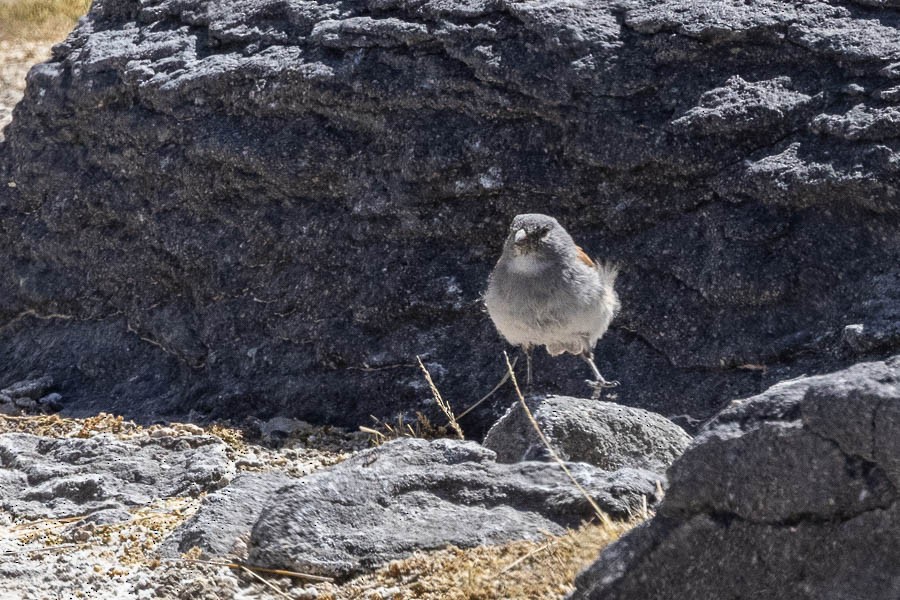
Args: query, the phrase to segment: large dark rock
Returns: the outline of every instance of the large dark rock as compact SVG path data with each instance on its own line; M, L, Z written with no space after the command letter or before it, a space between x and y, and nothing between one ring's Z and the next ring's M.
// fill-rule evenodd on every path
M873 600L890 600L900 596L900 437L900 355L883 362L861 363L845 371L781 383L759 396L736 402L716 417L669 471L670 487L654 519L604 551L597 562L579 576L573 599L613 600L691 598L697 600L764 598L773 600L866 598Z
M420 407L429 397L412 358L422 354L445 395L458 409L482 395L499 377L501 341L480 309L479 298L512 214L528 210L555 214L590 252L620 262L623 311L598 349L603 372L623 382L616 401L691 420L710 416L728 399L752 394L787 376L812 373L900 348L900 194L900 91L900 15L891 3L663 1L305 0L99 0L48 63L33 68L0 156L0 386L37 372L51 374L71 413L106 409L140 417L161 413L284 415L350 425ZM583 394L584 366L575 359L538 356L537 379L546 390ZM468 434L480 435L510 399L499 397L469 419Z
M128 440L117 439L110 434L100 434L86 439L74 438L58 439L18 433L0 434L0 508L16 517L33 518L62 518L105 510L144 505L158 499L181 496L194 496L217 489L226 483L235 468L227 457L225 444L213 436L175 436L145 437Z
M532 396L527 400L530 410L546 439L560 458L571 461L586 462L607 470L614 470L625 467L639 468L664 473L674 460L681 455L692 440L681 428L662 416L644 410L591 399L560 396ZM514 462L524 460L548 460L550 455L518 401L489 430L484 440L484 446L496 452L499 462Z
M528 462L505 464L495 463L495 454L471 441L402 439L363 452L330 469L314 473L274 493L252 530L249 559L255 564L344 577L420 551L450 546L469 547L525 539L541 539L545 532L559 534L595 516L589 503L556 463ZM636 469L604 471L583 463L569 463L572 474L603 509L615 517L627 518L656 503L659 475Z

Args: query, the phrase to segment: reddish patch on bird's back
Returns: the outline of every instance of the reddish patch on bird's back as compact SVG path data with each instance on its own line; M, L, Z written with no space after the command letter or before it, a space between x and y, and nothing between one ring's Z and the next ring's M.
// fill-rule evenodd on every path
M577 256L580 261L584 263L588 266L593 268L596 266L592 259L587 255L581 247L576 246L577 250Z

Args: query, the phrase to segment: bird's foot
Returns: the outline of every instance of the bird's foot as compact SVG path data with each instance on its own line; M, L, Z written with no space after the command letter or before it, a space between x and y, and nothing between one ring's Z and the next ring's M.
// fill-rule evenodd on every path
M585 383L589 386L593 388L601 389L606 388L613 388L619 386L620 382L616 380L610 381L604 379L599 380L585 380Z
M616 380L610 381L601 378L600 380L585 380L585 382L592 390L591 398L596 400L600 398L601 393L603 389L607 389L614 388L620 385L620 382Z

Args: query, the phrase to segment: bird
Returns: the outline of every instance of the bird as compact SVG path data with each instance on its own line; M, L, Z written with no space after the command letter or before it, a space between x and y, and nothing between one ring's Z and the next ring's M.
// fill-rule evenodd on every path
M535 346L544 346L551 357L567 353L579 356L589 365L594 379L585 381L593 389L592 398L599 398L602 389L619 386L619 381L606 381L595 364L593 351L596 343L605 333L621 305L614 286L618 273L618 266L592 260L556 219L548 215L533 213L517 215L513 218L501 255L490 275L484 301L489 316L500 335L512 345L521 347L526 357L526 386L530 389L532 381L532 352Z

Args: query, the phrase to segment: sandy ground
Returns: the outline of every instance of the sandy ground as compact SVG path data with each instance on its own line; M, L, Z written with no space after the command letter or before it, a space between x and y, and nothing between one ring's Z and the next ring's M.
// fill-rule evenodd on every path
M25 88L25 77L30 67L35 63L49 58L52 42L36 42L18 41L14 42L0 40L0 140L4 139L3 130L12 118L12 109L21 98Z

